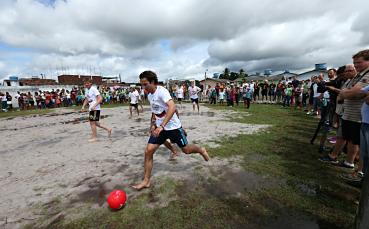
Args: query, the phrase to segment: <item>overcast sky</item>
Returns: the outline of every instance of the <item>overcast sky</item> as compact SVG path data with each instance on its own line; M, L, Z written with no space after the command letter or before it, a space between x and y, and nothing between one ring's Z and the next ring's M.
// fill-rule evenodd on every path
M313 68L314 64L323 62L330 66L340 66L351 62L351 57L355 52L369 47L369 0L283 0L279 1L267 0L141 0L0 0L0 79L6 78L10 75L27 76L44 74L49 77L64 73L116 75L121 74L124 81L137 81L137 76L141 71L149 69L156 71L162 80L169 77L184 78L201 78L207 68L210 75L216 72L222 72L226 66L237 72L241 67L249 74L269 68L275 71L287 69L298 72Z

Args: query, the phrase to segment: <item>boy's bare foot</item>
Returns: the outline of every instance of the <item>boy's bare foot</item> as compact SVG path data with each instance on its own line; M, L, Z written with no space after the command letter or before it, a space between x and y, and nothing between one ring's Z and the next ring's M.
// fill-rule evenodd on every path
M202 150L201 154L203 157L205 161L209 161L210 158L207 152L206 148L202 148Z
M138 191L139 191L145 188L149 188L150 186L150 182L142 181L140 184L134 185L131 187L137 190Z
M112 133L112 129L111 127L108 131L108 137L110 138Z
M87 141L90 143L92 143L97 141L99 139L95 138L92 138Z
M171 154L169 160L174 160L176 156L177 158L179 155L179 153L177 152L171 152Z

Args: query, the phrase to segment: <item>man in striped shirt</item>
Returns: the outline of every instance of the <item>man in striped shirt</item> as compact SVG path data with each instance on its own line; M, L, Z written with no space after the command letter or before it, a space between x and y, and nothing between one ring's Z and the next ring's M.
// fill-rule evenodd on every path
M361 108L363 103L364 93L357 93L363 88L369 85L369 49L358 52L358 53L353 56L353 62L358 74L351 80L346 89L342 90L339 95L338 99L344 99L344 112L342 118L343 122L342 123L343 138L348 142L348 154L346 159L341 165L348 168L354 168L354 159L358 156L359 152L360 140L360 130L362 117L361 116Z

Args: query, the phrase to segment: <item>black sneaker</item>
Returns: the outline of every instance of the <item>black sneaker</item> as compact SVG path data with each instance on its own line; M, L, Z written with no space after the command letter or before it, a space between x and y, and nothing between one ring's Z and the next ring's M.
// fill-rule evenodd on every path
M334 164L338 164L339 162L336 158L332 158L328 155L325 156L321 157L318 159L318 160L322 162L328 162Z
M327 152L325 153L329 152L329 154L332 150L332 148L326 147L319 147L319 151L317 152L322 153Z

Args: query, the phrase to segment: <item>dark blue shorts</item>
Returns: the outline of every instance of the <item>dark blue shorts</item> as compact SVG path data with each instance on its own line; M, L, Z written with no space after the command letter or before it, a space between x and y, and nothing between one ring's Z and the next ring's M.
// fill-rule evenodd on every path
M173 143L175 143L181 148L185 147L188 143L184 130L181 128L177 129L171 130L163 130L158 137L150 136L148 143L153 144L157 144L159 145L163 144L168 138Z
M89 114L89 121L99 121L100 115L100 110L92 110L94 111L90 111Z
M191 97L191 102L194 103L198 104L199 103L198 98L196 99L192 99Z

